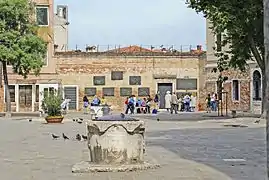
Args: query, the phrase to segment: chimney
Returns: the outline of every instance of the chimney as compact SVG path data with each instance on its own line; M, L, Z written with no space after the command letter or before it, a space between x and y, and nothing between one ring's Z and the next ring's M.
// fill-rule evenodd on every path
M197 45L197 49L198 51L202 51L202 45Z

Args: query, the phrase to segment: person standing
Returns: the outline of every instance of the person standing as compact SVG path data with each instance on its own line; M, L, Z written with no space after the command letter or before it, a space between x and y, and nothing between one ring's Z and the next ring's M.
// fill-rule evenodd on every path
M189 112L190 110L190 97L187 93L184 98L184 104L185 112Z
M160 105L160 95L159 90L155 96L154 101L156 105L156 109L158 112Z
M206 99L207 111L207 113L209 113L211 112L211 97L209 93Z
M190 108L191 112L194 112L196 107L196 97L192 95L191 94L190 101Z
M174 110L176 115L177 114L177 110L178 102L176 93L174 92L171 97L171 113L172 115Z
M147 113L151 113L151 103L152 99L149 94L146 101L146 108L147 106L146 110L147 108Z
M169 113L169 110L171 110L171 96L170 91L167 91L165 97L165 107Z
M214 92L213 94L212 92L211 99L211 106L212 110L211 108L212 111L217 111L216 97Z
M86 95L85 97L84 95L83 100L83 104L84 114L87 114L88 113L89 101Z
M131 114L134 114L134 100L133 96L130 96L129 100L128 98L128 103L127 108L125 112L125 114L128 114L129 110L131 111Z
M155 109L158 110L159 108L159 95L157 93L154 98Z

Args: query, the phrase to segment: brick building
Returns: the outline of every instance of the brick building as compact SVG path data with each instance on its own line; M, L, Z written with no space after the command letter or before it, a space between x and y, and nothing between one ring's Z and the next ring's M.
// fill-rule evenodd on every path
M261 72L256 62L248 61L249 67L245 73L241 73L240 71L232 70L227 71L223 73L223 76L227 76L228 80L223 85L224 90L222 91L227 92L227 106L229 110L233 109L241 111L246 111L259 114L261 111L261 102L262 94L261 89L262 87ZM207 94L213 92L217 92L217 87L216 82L218 77L218 73L212 73L212 69L217 66L217 59L215 55L215 50L221 51L227 49L227 47L218 47L218 43L222 36L215 36L212 32L210 28L210 24L207 20L207 32L206 36L207 48L207 59L205 67L206 75L206 81L204 87L205 91L201 92L200 97L201 99L205 99ZM223 104L226 105L226 98L223 94ZM205 108L205 101L201 101L201 102Z
M122 110L125 98L130 95L135 95L141 97L145 97L148 95L154 96L159 89L162 96L161 107L164 108L164 94L168 90L181 94L187 92L195 94L199 99L199 92L200 88L204 83L204 79L200 78L204 76L205 54L201 50L183 53L157 52L149 51L136 46L130 46L116 51L100 52L77 52L73 51L67 52L56 52L51 60L55 63L55 74L42 74L37 77L31 75L29 79L23 80L16 79L16 84L11 84L10 87L15 86L13 91L11 91L12 103L12 111L22 112L23 111L38 111L43 97L41 92L62 88L64 97L72 100L70 104L70 110L80 110L83 104L82 99L85 94L91 99L95 95L102 96L104 95L108 103L115 110ZM28 92L23 94L29 98L28 109L24 108L20 104L22 93L21 86L29 87ZM10 74L11 82L14 82L16 75Z
M144 97L148 95L154 96L159 89L162 95L161 106L163 109L164 103L164 95L167 90L179 93L191 92L199 96L200 87L204 82L199 78L204 71L205 57L202 52L196 53L177 53L179 54L148 51L139 47L132 46L115 51L111 51L102 53L70 52L57 52L54 57L57 64L57 74L62 83L65 96L73 99L69 108L79 110L82 106L82 99L85 94L91 99L96 93L99 96L104 95L108 103L112 105L114 109L121 110L124 106L123 104L126 97L133 94L140 97ZM139 52L134 49L139 49Z

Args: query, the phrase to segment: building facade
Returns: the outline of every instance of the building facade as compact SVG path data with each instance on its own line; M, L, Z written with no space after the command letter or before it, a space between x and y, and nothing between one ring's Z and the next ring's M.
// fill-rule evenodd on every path
M262 83L261 72L256 62L248 61L249 67L245 73L235 70L230 70L225 72L221 75L228 77L228 79L223 85L223 92L227 92L222 96L224 108L227 104L228 109L231 110L246 111L254 113L259 114L261 113ZM210 28L210 24L207 20L207 32L206 36L207 48L207 59L205 67L206 75L206 81L204 87L205 91L201 92L201 98L203 97L205 99L208 93L217 92L217 84L216 82L219 74L212 72L213 68L217 67L217 58L215 55L215 51L222 51L227 50L227 47L218 47L218 42L222 36L219 37L214 34ZM206 107L205 102L201 101L203 107Z
M40 73L40 76L35 76L31 73L27 79L23 79L23 77L13 73L12 67L8 67L8 71L9 85L12 107L12 111L23 112L36 111L40 108L42 99L42 92L46 91L52 88L57 88L60 81L57 77L56 72L56 62L54 62L52 58L54 53L54 32L53 34L54 6L53 8L54 0L34 0L35 4L35 16L39 27L38 31L38 35L44 39L47 43L47 56L44 60L45 64ZM5 111L4 89L2 86L0 95L1 101L0 111Z
M100 97L104 96L108 104L112 105L112 109L117 110L123 110L125 98L131 95L142 98L148 96L154 97L158 90L160 91L161 97L161 103L160 107L164 109L164 96L166 91L177 92L177 94L184 94L187 92L194 94L199 100L199 91L202 84L204 84L203 79L198 78L204 73L205 56L202 54L197 54L175 55L160 53L145 52L137 54L135 53L123 53L113 52L97 54L99 53L73 52L57 52L54 57L57 64L57 70L58 78L62 80L63 89L65 98L71 98L70 110L81 110L83 102L82 100L85 94L91 101L94 95L98 95Z
M116 51L96 53L92 52L79 52L71 51L67 52L55 52L53 59L55 63L55 73L51 74L41 74L39 77L31 76L27 80L10 78L10 90L12 105L12 111L17 112L27 112L40 110L44 92L62 88L64 98L71 99L69 110L74 111L78 111L82 109L83 102L82 100L85 95L91 100L96 94L100 97L104 96L108 104L111 105L113 110L124 110L124 100L131 95L135 95L142 98L150 95L152 98L159 90L161 95L161 108L164 108L164 98L166 91L177 92L178 95L187 93L191 93L197 97L197 104L199 101L199 92L204 83L204 79L198 78L204 76L205 54L202 52L195 53L191 52L174 54L172 53L154 52L148 51L136 53L137 52L128 52L123 53ZM19 77L13 74L9 77Z

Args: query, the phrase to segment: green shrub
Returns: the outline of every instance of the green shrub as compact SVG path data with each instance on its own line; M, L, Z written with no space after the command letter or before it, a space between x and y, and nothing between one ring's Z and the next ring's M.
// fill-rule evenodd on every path
M50 116L60 116L62 115L61 108L61 103L63 102L62 95L59 91L52 91L48 93L46 93L44 94L44 98L42 102L42 107L43 111L47 113L49 117Z

